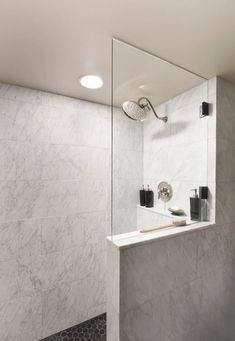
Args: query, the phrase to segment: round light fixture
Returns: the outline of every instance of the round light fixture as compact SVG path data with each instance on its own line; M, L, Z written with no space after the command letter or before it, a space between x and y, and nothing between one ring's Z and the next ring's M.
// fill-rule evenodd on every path
M93 75L86 75L80 78L80 84L84 87L88 88L89 89L97 89L102 87L103 85L103 81L99 76Z

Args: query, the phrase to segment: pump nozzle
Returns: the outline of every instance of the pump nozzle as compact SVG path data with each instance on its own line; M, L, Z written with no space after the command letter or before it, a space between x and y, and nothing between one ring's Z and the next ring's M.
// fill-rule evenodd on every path
M194 191L194 195L193 196L194 198L198 198L198 196L197 189L192 189L189 191Z

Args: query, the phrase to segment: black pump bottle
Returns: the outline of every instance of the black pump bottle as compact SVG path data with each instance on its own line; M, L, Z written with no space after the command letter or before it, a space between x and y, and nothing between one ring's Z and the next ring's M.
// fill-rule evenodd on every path
M200 200L197 193L197 189L192 189L193 192L194 190L194 194L191 198L190 196L190 210L191 220L198 221L200 217Z
M154 194L152 190L151 191L148 184L148 188L145 192L145 206L151 208L149 207L153 207L154 205Z

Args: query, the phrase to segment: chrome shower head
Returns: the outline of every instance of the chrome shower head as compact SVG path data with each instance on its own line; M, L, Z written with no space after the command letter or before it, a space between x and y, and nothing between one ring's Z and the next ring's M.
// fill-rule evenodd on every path
M138 102L132 101L125 101L122 106L122 108L124 112L130 119L135 120L142 121L145 119L146 113L146 112L143 106L141 106Z
M143 121L145 119L147 109L148 111L152 110L155 115L158 119L162 120L166 123L168 119L167 116L161 117L158 116L150 100L145 97L141 97L137 102L133 101L125 101L122 106L122 108L124 112L127 116L133 120Z

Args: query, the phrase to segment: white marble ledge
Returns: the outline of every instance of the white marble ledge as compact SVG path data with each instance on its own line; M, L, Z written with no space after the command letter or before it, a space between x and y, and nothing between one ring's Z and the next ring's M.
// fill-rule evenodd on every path
M146 233L142 233L138 230L131 232L118 235L108 236L107 239L117 247L120 248L127 248L131 246L135 246L158 240L174 237L179 235L198 230L213 226L215 224L211 222L197 222L187 221L187 225L183 226L175 227L169 227Z
M186 215L175 215L171 213L168 209L169 208L164 209L159 207L153 206L155 207L148 207L137 205L137 209L141 209L142 210L151 212L168 217L176 217L188 219Z

